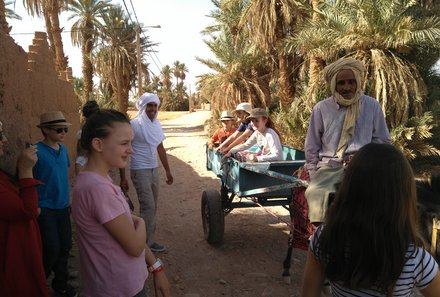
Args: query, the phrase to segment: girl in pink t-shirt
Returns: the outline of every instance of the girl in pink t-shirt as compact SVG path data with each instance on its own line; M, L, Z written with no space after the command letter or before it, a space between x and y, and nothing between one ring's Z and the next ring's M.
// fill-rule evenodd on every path
M152 253L146 244L146 232L145 223L142 218L132 215L120 187L113 184L108 176L110 168L125 168L129 156L132 152L131 143L131 137L132 133L129 121L125 115L113 110L100 110L88 119L82 130L81 145L87 152L88 161L83 171L78 175L73 192L72 214L76 225L76 233L79 246L81 270L81 278L83 282L83 297L105 297L109 296L120 297L145 297L144 284L149 271L153 273L156 296L168 297L170 293L169 284L161 263Z

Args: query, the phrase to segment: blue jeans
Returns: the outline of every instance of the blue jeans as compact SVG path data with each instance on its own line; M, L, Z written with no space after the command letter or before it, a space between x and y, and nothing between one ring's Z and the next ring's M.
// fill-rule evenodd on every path
M40 230L43 246L43 261L46 277L47 279L53 270L55 276L52 283L52 287L61 290L66 289L67 283L69 277L68 272L68 259L72 244L72 234L70 218L70 212L69 208L61 209L52 209L42 208L39 217L37 218Z
M145 289L142 289L141 291L134 296L132 297L147 297L147 295Z

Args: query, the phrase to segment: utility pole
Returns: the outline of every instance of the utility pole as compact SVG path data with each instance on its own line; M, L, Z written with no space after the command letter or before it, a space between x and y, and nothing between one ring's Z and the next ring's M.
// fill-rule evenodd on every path
M142 88L142 63L140 45L140 30L141 30L140 26L137 26L136 29L136 41L137 61L137 65L138 85L138 97L141 97L142 93L143 93Z
M137 61L137 66L138 86L138 98L139 96L140 98L143 93L143 89L142 84L143 86L142 73L142 55L140 45L140 39L141 27L138 25L136 28L136 41ZM154 25L152 26L145 26L142 28L161 28L161 25Z
M189 92L189 99L188 97L189 103L189 111L190 113L193 112L193 100L191 90L191 84L188 84Z

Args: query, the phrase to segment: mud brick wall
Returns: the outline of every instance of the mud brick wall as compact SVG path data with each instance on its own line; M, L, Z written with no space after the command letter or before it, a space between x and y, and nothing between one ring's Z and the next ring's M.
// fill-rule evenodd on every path
M29 53L25 52L11 37L0 30L0 119L3 123L8 142L4 149L5 154L0 160L0 166L11 173L15 171L15 163L17 155L25 146L26 142L34 143L42 139L41 130L35 126L39 123L39 117L41 113L53 110L62 110L68 122L73 123L66 138L65 144L69 151L71 159L71 173L73 173L75 149L76 145L76 132L79 128L79 103L73 89L71 70L60 74L55 69L54 58L49 48L45 32L35 32L33 44L29 46Z

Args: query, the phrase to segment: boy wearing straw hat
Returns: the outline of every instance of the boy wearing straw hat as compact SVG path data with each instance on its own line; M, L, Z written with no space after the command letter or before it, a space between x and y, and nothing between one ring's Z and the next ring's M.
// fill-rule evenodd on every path
M232 135L237 129L233 127L232 122L234 118L231 112L229 111L222 111L220 119L222 124L222 127L217 129L211 138L208 147L211 149L216 146L217 146L222 143Z
M72 235L70 217L70 200L69 189L70 185L68 172L70 165L70 161L66 147L62 144L71 124L67 122L61 111L50 111L40 115L40 124L36 126L41 129L44 139L36 144L38 151L38 160L34 168L34 177L44 183L38 187L39 207L41 210L38 220L43 246L43 261L46 277L47 279L54 271L54 277L52 281L52 287L58 295L68 297L77 296L74 288L67 283L69 277L68 270L68 260L72 242Z

